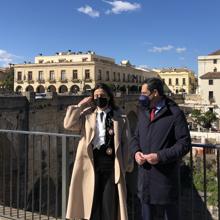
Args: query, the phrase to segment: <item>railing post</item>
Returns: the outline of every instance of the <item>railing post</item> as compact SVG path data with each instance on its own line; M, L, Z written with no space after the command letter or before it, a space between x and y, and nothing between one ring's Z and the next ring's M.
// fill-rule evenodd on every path
M66 136L62 136L62 219L66 219L66 214L67 198L67 168L68 166L67 161L68 163L67 158L67 138Z

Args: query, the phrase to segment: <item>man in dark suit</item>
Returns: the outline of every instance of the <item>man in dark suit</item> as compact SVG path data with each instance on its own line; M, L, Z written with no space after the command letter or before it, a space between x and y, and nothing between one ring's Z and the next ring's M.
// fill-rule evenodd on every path
M180 109L175 102L164 96L163 83L159 78L151 78L144 81L142 85L141 94L139 98L140 106L136 131L131 141L132 152L135 159L139 166L139 177L138 181L140 198L142 203L142 212L143 220L165 219L168 220L178 220L178 183L180 159L189 152L191 144L190 136L186 120L184 114Z

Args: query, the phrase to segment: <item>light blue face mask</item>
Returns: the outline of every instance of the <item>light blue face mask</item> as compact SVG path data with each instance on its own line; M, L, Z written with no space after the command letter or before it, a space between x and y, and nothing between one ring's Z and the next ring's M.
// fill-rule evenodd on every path
M149 97L144 95L140 95L139 98L139 102L142 107L147 108L150 106L150 101Z

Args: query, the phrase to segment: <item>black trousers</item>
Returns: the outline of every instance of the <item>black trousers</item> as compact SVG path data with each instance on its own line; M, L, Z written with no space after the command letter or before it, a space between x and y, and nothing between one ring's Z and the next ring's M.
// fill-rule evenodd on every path
M142 203L142 220L177 220L179 219L178 214L178 204L159 205L153 205Z
M90 220L115 220L117 219L118 211L118 192L116 184L114 182L114 162L113 158L108 156L105 152L106 151L99 150L95 150L93 151L94 155L95 175L95 189L94 194L92 211Z

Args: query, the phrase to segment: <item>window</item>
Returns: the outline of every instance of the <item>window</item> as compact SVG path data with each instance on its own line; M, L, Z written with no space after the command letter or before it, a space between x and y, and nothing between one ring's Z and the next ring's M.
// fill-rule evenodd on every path
M51 80L55 80L55 74L53 70L52 69L49 73L49 79Z
M217 64L217 59L214 59L213 62L213 64Z
M28 71L28 81L32 80L32 71Z
M109 81L109 71L106 71L106 81Z
M173 79L169 78L169 85L172 85L172 80Z
M90 71L91 70L87 69L85 71L85 79L90 79Z
M98 70L98 80L102 80L102 71L100 70Z
M208 96L209 100L212 100L214 97L213 91L209 91L209 98Z
M120 77L120 73L118 71L118 81L120 82L121 81Z
M217 68L215 67L213 71L213 72L217 72Z
M38 80L43 80L43 71L39 71L38 74Z
M123 73L123 82L125 82L125 73Z
M66 71L65 70L61 70L61 80L66 80Z
M78 71L77 70L73 70L73 79L78 79Z
M130 74L128 74L127 78L127 82L130 82Z
M113 81L116 81L116 72L113 72Z
M180 79L176 78L176 85L179 85L179 80Z
M17 80L20 81L22 80L22 72L17 72Z
M165 83L165 79L163 77L162 81L164 85Z
M213 85L213 80L209 80L209 85Z
M186 85L186 79L184 77L182 80L182 84L185 85Z

